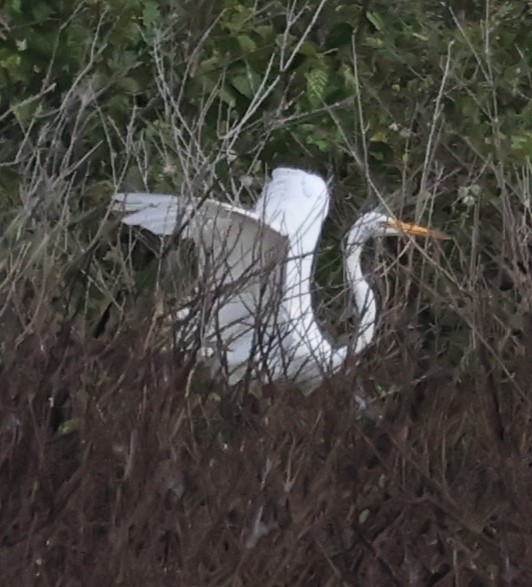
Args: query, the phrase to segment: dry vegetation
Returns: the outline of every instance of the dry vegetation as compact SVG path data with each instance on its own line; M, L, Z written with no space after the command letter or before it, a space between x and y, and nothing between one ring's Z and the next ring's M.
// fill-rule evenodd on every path
M209 2L199 2L187 38L161 26L154 2L141 2L147 31L134 66L129 55L110 72L98 69L121 25L109 29L118 1L101 11L74 72L52 81L51 64L39 88L13 85L15 100L2 105L0 277L0 581L2 585L256 586L528 586L532 584L532 176L528 102L523 88L530 79L530 59L517 37L513 42L522 58L520 78L503 79L506 54L492 45L491 33L508 15L502 3L492 6L497 22L464 15L447 14L454 38L438 37L414 63L415 45L398 75L403 94L396 95L379 59L391 59L392 49L373 46L388 21L381 3L352 29L358 33L336 49L352 77L322 47L332 33L319 23L352 8L331 1L280 5L274 2L251 16L234 1L218 14ZM342 287L338 241L360 210L379 201L407 220L423 219L454 236L443 244L397 241L377 244L366 265L378 292L382 316L376 341L355 366L325 382L310 398L287 385L229 388L222 380L210 381L189 350L194 331L178 329L174 348L167 353L168 323L188 279L174 257L185 245L121 229L106 211L114 189L181 190L234 202L252 202L273 165L304 162L304 167L335 175L333 208L316 270L323 327L341 338L352 326ZM247 87L231 68L243 45L249 50ZM263 25L274 21L275 43L259 45L256 17ZM235 36L244 26L254 44L221 46L225 34ZM16 34L7 14L0 14L1 35ZM406 70L426 85L408 89ZM353 393L365 396L370 408L361 411ZM402 25L414 16L398 5ZM352 83L333 90L335 75ZM70 66L58 50L61 76ZM405 51L400 32L392 51ZM86 13L80 8L65 29Z

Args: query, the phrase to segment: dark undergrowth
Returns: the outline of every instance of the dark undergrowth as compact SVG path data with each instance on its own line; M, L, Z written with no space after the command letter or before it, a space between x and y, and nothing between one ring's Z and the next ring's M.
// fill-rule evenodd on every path
M340 0L252 1L98 0L76 3L55 0L7 1L0 16L0 587L165 587L389 587L528 587L532 586L532 172L530 18L524 2L355 2ZM365 267L376 290L381 319L375 345L308 398L287 385L234 389L208 379L190 352L159 350L167 343L172 301L188 292L191 268L159 266L160 241L141 236L142 247L103 216L115 190L161 191L240 204L255 201L273 167L289 163L331 178L333 202L315 272L326 330L340 341L354 326L346 300L338 243L360 212L385 204L399 218L445 230L453 238L442 243L400 240L376 244Z
M466 367L457 368L444 341L434 351L422 349L426 342L390 328L353 373L339 374L308 399L286 386L230 390L204 381L200 372L176 353L164 356L152 347L153 323L145 307L135 323L99 337L81 336L73 321L53 319L55 300L26 286L20 293L17 321L13 306L5 307L1 387L0 472L0 564L3 585L184 585L188 586L255 585L356 585L491 586L532 584L532 415L530 385L532 378L532 321L528 314L518 335L508 337L494 359L492 346L501 327L498 316L484 311L481 295L474 324L477 346L470 349ZM353 400L354 389L376 399L382 394L385 381L390 393L362 414ZM378 358L394 350L392 358Z

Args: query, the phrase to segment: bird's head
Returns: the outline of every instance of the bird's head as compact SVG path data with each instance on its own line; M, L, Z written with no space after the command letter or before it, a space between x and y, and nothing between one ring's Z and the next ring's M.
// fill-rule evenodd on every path
M350 232L348 239L349 243L353 246L361 246L368 240L373 237L396 236L407 235L429 237L440 239L448 239L449 237L443 232L418 225L400 221L388 214L377 211L370 211L361 216L356 222Z

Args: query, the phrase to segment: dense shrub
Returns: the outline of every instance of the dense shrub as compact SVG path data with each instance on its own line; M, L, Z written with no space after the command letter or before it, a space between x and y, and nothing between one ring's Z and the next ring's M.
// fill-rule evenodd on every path
M532 344L531 81L532 16L525 2L398 2L183 0L7 0L0 9L0 351L0 576L2 584L53 585L530 585L531 457L530 365ZM254 201L272 167L279 164L299 165L333 178L334 207L326 228L316 270L323 326L340 338L348 329L338 242L359 211L381 203L403 217L439 226L454 237L443 244L383 243L370 262L382 317L376 343L355 368L340 374L308 399L290 388L234 389L207 379L192 357L177 347L170 355L159 352L166 336L164 315L176 292L157 238L119 230L107 213L110 195L119 188L189 192L241 203ZM371 409L361 413L353 399L353 390L366 396Z

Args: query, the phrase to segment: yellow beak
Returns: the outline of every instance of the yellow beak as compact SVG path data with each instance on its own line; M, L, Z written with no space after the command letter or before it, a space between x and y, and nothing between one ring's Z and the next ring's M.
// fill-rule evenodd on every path
M414 236L430 237L443 240L451 238L446 234L440 231L423 227L415 224L407 223L397 220L388 220L388 226L400 233L410 234Z

